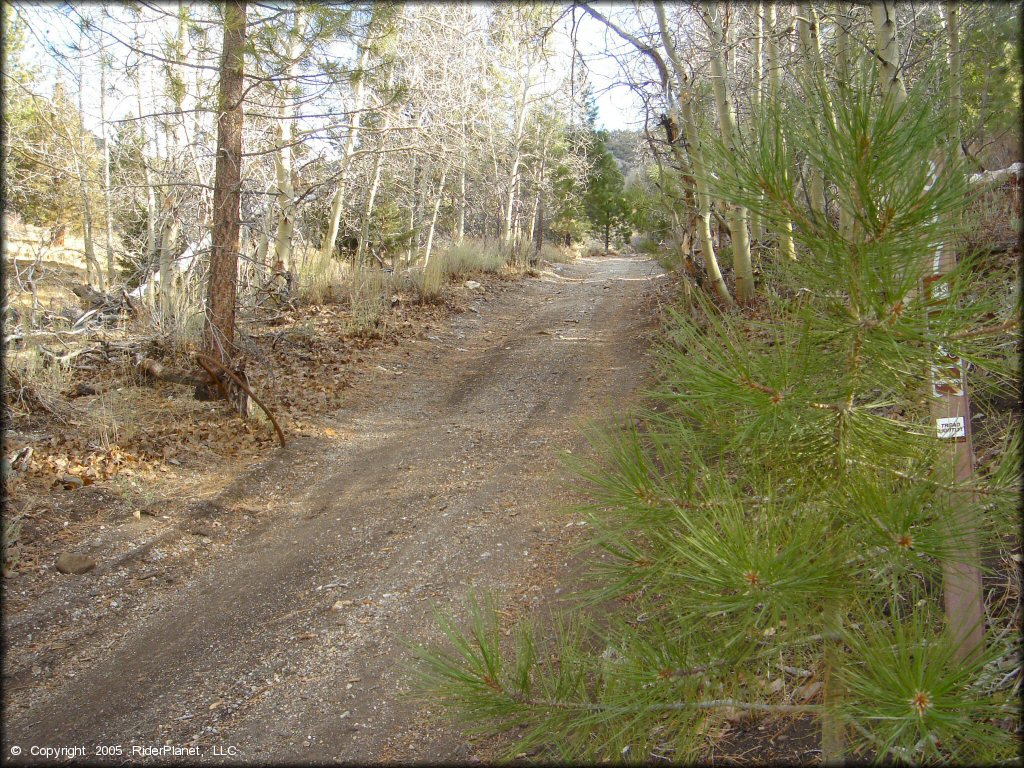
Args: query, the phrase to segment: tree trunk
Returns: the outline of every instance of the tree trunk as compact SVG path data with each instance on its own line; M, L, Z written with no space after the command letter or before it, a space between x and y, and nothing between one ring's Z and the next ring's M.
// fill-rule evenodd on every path
M140 116L139 125L142 148L142 166L145 179L146 195L146 254L145 269L147 270L145 279L146 291L146 300L150 307L154 307L154 296L155 282L152 278L152 271L157 264L159 245L157 227L157 205L154 175L148 159L150 152L150 135L146 120L141 117L146 114L143 105L142 95L144 91L141 72L145 62L140 62L139 69L135 79L137 109ZM141 37L136 29L134 36L135 48L141 48ZM153 84L150 78L148 92L153 93Z
M113 227L111 197L109 140L107 134L106 91L108 59L106 53L101 53L100 62L100 116L103 146L104 194L105 220L105 239L107 278L109 285L114 283L116 276L116 268L112 240ZM101 35L103 31L101 26L99 31Z
M751 110L755 120L761 113L763 64L763 18L765 0L758 0L753 9L755 26L752 42L753 75L751 86ZM763 240L764 236L764 227L761 216L752 211L750 218L750 223L752 239L756 242Z
M814 83L821 94L825 112L824 118L833 126L834 121L828 89L824 77L824 69L818 32L818 18L812 4L807 1L799 5L798 25L800 42L804 50L805 68L809 83ZM811 209L817 216L824 217L826 209L825 182L822 169L808 161L808 191ZM823 130L819 122L818 131Z
M716 256L711 233L711 199L703 156L703 152L693 110L691 94L686 92L689 79L682 65L668 29L662 1L654 3L660 34L674 71L679 89L674 95L674 100L679 111L695 186L698 206L697 229L708 278L724 303L732 306L734 302L722 276ZM667 69L661 73L666 89L673 96ZM631 40L634 44L640 47L639 41Z
M234 351L235 301L240 228L240 203L243 113L244 50L246 37L246 0L226 0L224 8L224 28L218 100L218 132L213 210L212 248L207 300L207 316L204 345L209 355L227 366Z
M80 142L76 164L79 177L83 208L83 234L85 257L87 268L87 279L91 285L92 279L91 275L94 271L100 292L104 290L104 277L95 253L93 238L93 219L87 179L89 166L86 151L86 132L83 121L84 61L81 53L84 49L84 33L80 27L79 45L80 49L78 74L79 78L78 99L78 123Z
M836 21L836 49L837 81L841 90L849 82L852 72L851 52L852 48L852 29L853 19L851 9L844 6L838 10ZM852 214L851 201L844 196L840 196L839 203L839 231L845 239L852 239L854 220Z
M354 94L351 124L340 163L338 184L332 201L327 233L321 247L321 254L325 259L330 258L333 253L345 202L348 171L358 136L365 94L366 70L370 54L370 38L362 45L357 67L359 74Z
M432 215L428 232L425 249L424 268L425 270L431 254L436 224L440 206L443 196L447 173L447 168L444 168L441 175L435 197Z
M379 147L375 158L373 176L367 198L362 220L356 259L357 264L362 263L368 251L370 231L375 201L381 180L383 156L382 147ZM384 127L385 134L388 128L389 121L386 117Z
M729 151L735 153L740 149L738 132L727 85L723 54L725 45L725 39L720 17L721 8L715 4L703 9L703 14L709 25L712 43L711 60L712 83L718 113L722 139ZM754 298L754 284L747 223L747 213L744 207L729 204L726 208L732 245L737 299L740 303L748 303Z
M538 236L537 229L541 206L548 147L548 139L546 135L542 141L539 166L536 177L536 192L531 212L528 234L526 242L535 246L536 251L540 250L543 233Z
M176 207L172 201L166 207L164 222L161 228L160 241L159 267L160 283L159 291L161 316L163 320L168 320L173 311L174 280L171 267L179 231L179 223Z
M768 15L767 32L767 44L766 49L769 80L769 98L777 104L781 90L781 65L775 28L776 24L776 7L774 2L766 3ZM779 225L779 250L782 257L792 260L796 259L795 247L792 232L792 222L788 218Z
M298 73L298 58L300 53L302 22L302 9L297 5L293 11L293 23L289 34L287 55L288 61L285 84L282 89L277 136L278 151L275 155L276 191L279 212L274 240L275 261L285 272L292 267L292 239L297 210L293 180L292 148L293 136L293 118L294 110L292 101L291 84Z
M962 96L962 58L959 39L959 30L960 24L958 8L958 2L943 2L942 9L946 27L948 48L949 85L948 90L949 106L952 117L952 134L950 140L956 155L961 154L961 132L960 127Z
M463 119L462 126L461 163L459 181L459 194L457 204L457 217L455 231L455 240L459 243L463 242L465 233L466 193L466 183L468 159L468 149L466 141L466 134L465 119Z
M505 207L501 238L504 243L511 243L514 211L516 202L516 194L519 178L519 169L522 158L522 145L526 122L529 111L528 94L531 81L529 68L524 77L514 125L513 144L512 150L513 154L508 177L508 192Z
M874 25L876 48L875 53L883 94L895 99L898 105L906 100L907 94L899 62L899 47L894 4L882 0L871 3L872 20Z

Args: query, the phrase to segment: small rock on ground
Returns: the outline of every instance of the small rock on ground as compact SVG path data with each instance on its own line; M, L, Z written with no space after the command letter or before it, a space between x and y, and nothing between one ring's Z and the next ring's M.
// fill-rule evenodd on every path
M81 575L91 570L96 567L97 561L93 558L89 556L70 552L64 552L58 558L56 564L56 569L61 573L66 574Z

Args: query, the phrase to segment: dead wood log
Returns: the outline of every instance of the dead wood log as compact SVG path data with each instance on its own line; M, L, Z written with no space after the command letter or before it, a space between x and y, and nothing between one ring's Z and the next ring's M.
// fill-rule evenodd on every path
M992 171L985 171L968 176L968 182L972 185L991 185L1000 184L1008 180L1020 179L1024 174L1024 162L1017 162L1005 168Z
M137 308L124 288L117 294L109 294L100 292L85 284L71 287L72 292L81 300L85 312L74 320L73 327L78 327L95 318L103 322L116 320L122 311L127 311L133 314L137 312Z
M55 363L63 365L69 364L73 360L81 356L101 352L101 348L97 345L68 351L62 354L58 354L51 351L42 346L38 347L39 354L44 358L44 365Z
M159 380L195 387L207 387L213 383L208 378L168 368L162 364L150 358L143 358L136 366L138 370L146 376Z
M273 414L251 390L243 380L239 373L244 377L244 371L235 372L212 358L198 353L195 360L204 370L207 376L200 376L171 369L150 358L142 358L135 367L145 376L155 379L195 387L197 399L215 399L201 393L207 392L215 385L224 399L230 403L238 403L238 398L234 397L222 378L212 369L219 368L228 378L232 384L264 411L274 428L281 446L285 448L286 442L284 434Z
M88 310L102 307L110 302L110 297L106 294L99 291L86 284L71 286L71 291L80 299L83 304L83 308Z

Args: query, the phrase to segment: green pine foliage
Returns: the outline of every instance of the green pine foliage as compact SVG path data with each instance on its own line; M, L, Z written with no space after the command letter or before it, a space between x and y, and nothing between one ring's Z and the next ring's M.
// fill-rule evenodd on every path
M843 732L848 755L880 761L976 763L1012 759L1020 745L1001 724L1018 713L1012 680L994 673L1016 650L1009 616L989 615L985 652L959 662L941 607L941 571L968 535L990 546L1016 530L1020 429L1014 429L998 462L980 468L970 485L956 484L928 410L929 369L939 344L1010 385L1019 373L979 330L998 323L1000 308L975 279L968 258L946 279L948 298L933 304L919 288L937 244L954 237L953 221L969 200L962 168L950 159L933 179L928 168L945 128L919 93L898 108L877 97L875 83L864 81L835 98L836 127L821 133L803 129L820 105L814 92L764 110L753 151L741 158L719 146L713 153L716 194L757 211L768 223L791 218L800 252L798 261L765 265L765 298L746 314L724 313L708 299L696 298L698 313L671 313L658 354L657 382L646 404L618 427L591 435L596 459L576 464L591 499L583 508L603 556L595 562L594 584L575 611L543 630L523 624L512 644L501 636L494 611L473 603L467 633L445 622L449 646L421 651L424 692L448 701L455 715L478 730L513 730L512 755L535 747L543 758L643 761L700 759L707 735L724 717L817 718L829 733ZM789 182L800 156L824 169L854 221L848 232L812 213ZM968 517L979 521L974 531L961 526Z
M592 162L584 202L586 212L595 234L601 237L607 252L613 231L619 238L628 240L629 235L628 222L628 210L625 194L625 180L616 160L606 146L607 131L594 132L591 153Z

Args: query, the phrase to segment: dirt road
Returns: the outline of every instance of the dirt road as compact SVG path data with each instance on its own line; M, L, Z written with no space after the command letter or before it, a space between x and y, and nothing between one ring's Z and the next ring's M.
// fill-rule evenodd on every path
M462 607L468 587L493 590L512 612L552 599L568 574L569 549L580 527L560 507L571 498L556 454L580 446L577 427L623 405L644 375L646 338L656 308L650 298L662 275L656 264L640 257L581 259L494 295L475 291L469 310L431 337L378 353L371 375L357 383L348 406L328 417L329 442L300 439L217 492L160 521L131 521L133 548L87 575L57 576L42 600L6 619L4 761L16 745L30 758L30 748L83 748L90 761L106 746L111 762L138 761L165 745L192 752L166 752L163 759L176 761L393 762L487 759L488 744L469 742L448 723L440 707L426 709L401 695L409 688L407 645L437 638L433 607ZM49 637L49 657L18 652Z

